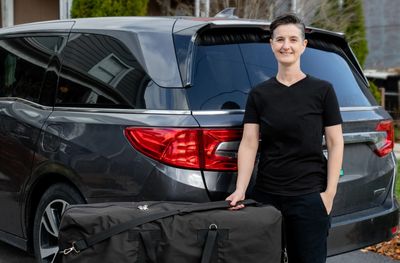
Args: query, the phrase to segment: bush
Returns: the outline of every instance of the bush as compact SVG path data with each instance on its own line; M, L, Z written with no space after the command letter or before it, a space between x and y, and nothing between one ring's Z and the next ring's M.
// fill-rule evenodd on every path
M378 103L381 104L381 93L379 89L378 88L375 83L369 80L369 89L372 94Z
M147 10L148 0L74 0L72 6L71 15L73 18L92 17L115 16L143 16L147 14Z

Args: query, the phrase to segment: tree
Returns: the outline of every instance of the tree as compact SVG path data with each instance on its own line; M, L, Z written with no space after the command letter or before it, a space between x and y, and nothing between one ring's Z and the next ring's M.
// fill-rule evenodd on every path
M71 14L73 18L88 17L114 16L142 16L146 15L147 11L148 0L74 0L72 7Z
M92 15L95 5L97 1L95 0L74 0L72 6L71 12L71 16L74 18L85 17L91 17L94 15Z
M362 3L362 0L343 0L343 5L341 6L338 0L322 0L322 1L311 19L311 24L312 26L338 32L344 32L347 40L354 52L362 67L368 54L368 50L366 36Z
M346 29L345 33L349 40L349 43L353 50L361 66L364 66L365 61L368 54L368 47L366 38L365 21L363 13L362 0L353 0L351 1L347 0L344 4L352 7L348 11L352 14L349 25ZM352 2L350 3L347 2Z

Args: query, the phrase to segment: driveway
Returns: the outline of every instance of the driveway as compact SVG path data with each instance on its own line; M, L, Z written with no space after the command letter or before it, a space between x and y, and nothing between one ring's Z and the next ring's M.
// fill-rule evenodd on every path
M370 252L365 253L360 251L356 251L349 253L329 258L326 263L391 263L398 262L387 257L377 254ZM25 252L10 246L0 241L0 263L35 263L34 258L30 256Z

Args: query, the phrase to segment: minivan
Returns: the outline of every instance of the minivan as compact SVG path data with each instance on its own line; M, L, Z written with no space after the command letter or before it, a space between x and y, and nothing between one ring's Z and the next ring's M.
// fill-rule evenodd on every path
M53 262L58 250L57 235L61 216L67 204L122 201L163 200L202 202L224 199L234 190L237 170L236 158L243 127L242 122L247 95L253 86L277 74L277 65L269 45L269 23L264 21L236 19L157 17L108 17L41 22L0 29L0 209L4 212L0 219L0 240L35 254L39 262ZM310 42L302 58L302 68L304 72L332 83L339 101L342 116L345 146L342 173L332 213L332 224L328 244L328 255L339 254L390 239L397 230L399 208L393 191L396 173L396 161L393 151L394 139L392 118L375 100L369 91L367 80L343 35L314 28L307 28L306 37ZM321 148L326 152L325 142L321 141Z

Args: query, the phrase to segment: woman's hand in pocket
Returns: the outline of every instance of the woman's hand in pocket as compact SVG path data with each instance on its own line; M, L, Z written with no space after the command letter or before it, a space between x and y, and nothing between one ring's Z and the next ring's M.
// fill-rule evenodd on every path
M330 214L332 210L334 197L335 195L328 192L321 192L320 195L323 203L325 207L326 211L328 215Z

